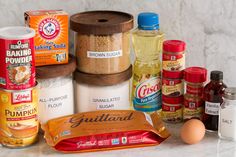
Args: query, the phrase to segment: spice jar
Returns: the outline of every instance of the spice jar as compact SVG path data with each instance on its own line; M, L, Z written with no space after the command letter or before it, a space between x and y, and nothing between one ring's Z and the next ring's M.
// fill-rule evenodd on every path
M223 95L223 102L220 107L219 110L219 123L218 134L220 138L225 139L236 141L236 87L232 87L230 88L226 88Z
M185 42L178 40L168 40L163 43L163 70L172 71L180 71L184 69L185 67L185 52L186 46Z
M119 73L115 74L103 75L99 75L89 74L77 71L75 73L75 77L76 83L75 87L76 107L76 112L83 112L99 110L125 110L130 109L130 79L132 76L132 66L130 66L126 71Z
M176 97L180 96L184 94L184 83L182 79L183 77L183 72L181 71L177 72L177 71L175 72L163 70L162 77L163 77L162 80L162 94L166 96L172 97Z
M202 120L203 110L204 102L203 98L204 82L206 81L207 75L207 71L205 68L199 67L189 67L184 70L184 79L186 83L186 92L184 96L184 103L183 116L184 120L195 118Z
M48 120L59 117L72 114L74 113L74 106L73 79L72 74L76 68L76 61L75 57L70 57L69 59L69 63L67 64L57 65L53 65L37 67L36 70L36 74L37 80L39 84L38 86L39 88L39 115L40 123L43 124L47 122Z
M109 74L118 73L124 71L128 69L130 65L130 31L133 27L133 16L129 14L121 12L111 11L91 11L89 12L85 12L72 15L70 19L70 26L72 30L76 32L75 35L75 52L77 56L78 64L77 69L83 72L93 74Z
M162 96L162 119L163 121L173 123L177 123L182 122L183 118L183 96L175 97L167 97L163 95Z

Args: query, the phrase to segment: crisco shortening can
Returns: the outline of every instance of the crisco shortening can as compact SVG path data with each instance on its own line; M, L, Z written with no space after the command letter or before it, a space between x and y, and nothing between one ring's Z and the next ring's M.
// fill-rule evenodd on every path
M20 147L24 147L32 144L36 142L38 138L38 130L39 126L38 117L38 95L36 87L33 88L25 90L9 91L11 90L0 90L0 126L0 140L2 145L9 147L15 148Z
M35 31L32 29L25 27L6 27L0 29L0 84L0 88L1 88L9 90L20 90L30 88L35 86L35 66L34 45L34 41Z

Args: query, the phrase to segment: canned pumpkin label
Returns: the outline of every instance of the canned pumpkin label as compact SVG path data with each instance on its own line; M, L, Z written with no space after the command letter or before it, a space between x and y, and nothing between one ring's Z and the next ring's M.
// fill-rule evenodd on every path
M38 129L39 125L38 118L38 108L37 104L38 102L38 98L37 89L33 89L22 91L8 91L0 90L0 118L1 116L0 122L0 135L1 143L6 146L11 147L23 147L34 143L37 139Z
M35 70L34 49L34 42L33 38L28 38L30 39L18 40L14 40L0 39L0 55L1 53L0 62L1 67L0 70L0 88L2 88L10 90L20 90L30 88L34 86L35 86Z

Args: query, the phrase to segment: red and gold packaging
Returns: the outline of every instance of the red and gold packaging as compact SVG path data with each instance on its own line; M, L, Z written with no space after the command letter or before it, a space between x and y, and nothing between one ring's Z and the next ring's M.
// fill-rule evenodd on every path
M109 150L127 148L139 147L157 145L163 141L171 135L169 133L156 113L149 115L142 112L137 111L125 110L117 110L109 111L97 111L80 113L51 120L45 125L43 127L47 144L55 149L55 150L67 153L82 152Z

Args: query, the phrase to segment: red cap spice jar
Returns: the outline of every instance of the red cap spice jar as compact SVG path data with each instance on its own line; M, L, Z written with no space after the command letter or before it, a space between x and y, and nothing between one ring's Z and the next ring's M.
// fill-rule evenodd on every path
M163 72L162 77L163 75L162 84L162 93L163 95L171 97L175 97L183 95L184 91L184 84L182 80L183 76L183 72L181 71L177 72L176 70L176 72L163 70Z
M202 120L203 110L204 105L203 94L204 84L206 80L207 76L207 71L205 68L199 67L189 67L184 70L184 79L186 83L186 92L184 96L184 103L183 116L184 120L187 120L192 118L196 118Z
M184 69L185 67L185 52L186 46L185 42L178 40L168 40L163 43L163 70L172 71L180 71Z
M174 123L178 123L182 121L183 117L183 111L182 107L183 101L183 96L175 97L167 97L163 95L162 96L162 120L166 122Z

